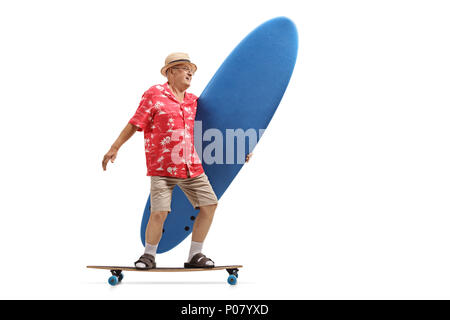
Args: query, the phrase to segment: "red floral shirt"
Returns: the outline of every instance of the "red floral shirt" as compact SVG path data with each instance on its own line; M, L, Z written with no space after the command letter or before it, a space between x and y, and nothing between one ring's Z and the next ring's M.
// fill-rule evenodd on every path
M144 131L145 146L147 169L147 176L165 176L181 178L195 177L204 172L199 158L194 147L194 124L197 107L197 96L186 92L184 100L181 104L171 91L167 82L163 85L157 85L153 86L144 93L138 108L136 112L129 122L138 127L138 131Z

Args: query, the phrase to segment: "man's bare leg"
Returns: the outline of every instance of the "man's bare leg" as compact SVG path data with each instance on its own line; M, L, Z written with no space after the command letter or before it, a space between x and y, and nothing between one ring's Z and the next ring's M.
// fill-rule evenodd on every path
M147 225L146 232L146 243L149 244L156 246L160 241L162 234L163 226L168 214L168 211L154 211L156 212L151 212L151 214Z
M151 213L147 226L146 231L146 242L144 254L139 260L134 263L137 268L145 268L152 267L152 268L156 266L155 258L158 245L162 235L163 226L168 214L168 211L156 211Z
M203 243L207 235L213 220L214 214L217 207L217 203L213 205L211 205L200 207L200 211L197 216L196 220L193 227L192 239L191 246L189 254L188 261L191 261L192 257L201 252L203 245ZM211 261L207 261L206 264L208 266L214 266L214 263Z
M217 205L215 204L201 207L193 227L192 237L192 241L199 242L204 242L209 230L213 220L214 215Z

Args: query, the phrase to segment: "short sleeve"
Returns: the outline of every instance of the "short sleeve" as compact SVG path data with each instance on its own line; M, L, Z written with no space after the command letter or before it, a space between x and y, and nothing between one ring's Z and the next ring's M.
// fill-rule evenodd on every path
M134 125L138 128L137 131L141 131L146 128L149 124L152 118L152 95L150 90L147 90L143 95L138 107L134 115L130 120L129 123L130 123Z

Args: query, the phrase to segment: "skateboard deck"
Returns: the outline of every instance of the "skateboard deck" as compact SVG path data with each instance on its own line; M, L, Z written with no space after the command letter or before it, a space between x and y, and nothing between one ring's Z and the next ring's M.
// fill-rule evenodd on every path
M219 200L241 169L245 162L245 155L252 152L272 118L286 90L296 62L298 46L298 37L296 27L292 21L284 17L279 17L263 23L242 40L222 64L199 97L194 132L194 144L206 174ZM164 253L175 247L191 234L199 210L194 209L178 185L173 191L171 206L172 211L167 217L157 253ZM145 246L145 234L151 211L150 195L145 206L140 230L142 245ZM232 135L240 132L239 138Z
M210 268L193 268L171 267L162 267L150 269L142 269L134 267L126 266L86 266L90 269L95 269L108 270L111 272L112 276L108 279L108 283L113 286L117 285L119 283L123 280L123 275L122 271L152 272L186 272L207 271L226 270L229 275L227 282L231 285L236 285L238 276L238 270L244 266L241 265L230 265L226 266L217 266Z

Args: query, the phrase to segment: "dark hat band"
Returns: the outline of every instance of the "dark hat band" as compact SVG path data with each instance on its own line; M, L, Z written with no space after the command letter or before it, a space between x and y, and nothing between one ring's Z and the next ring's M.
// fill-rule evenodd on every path
M180 62L186 62L190 63L190 60L186 59L181 59L177 60L174 60L168 63L168 65L173 63Z

